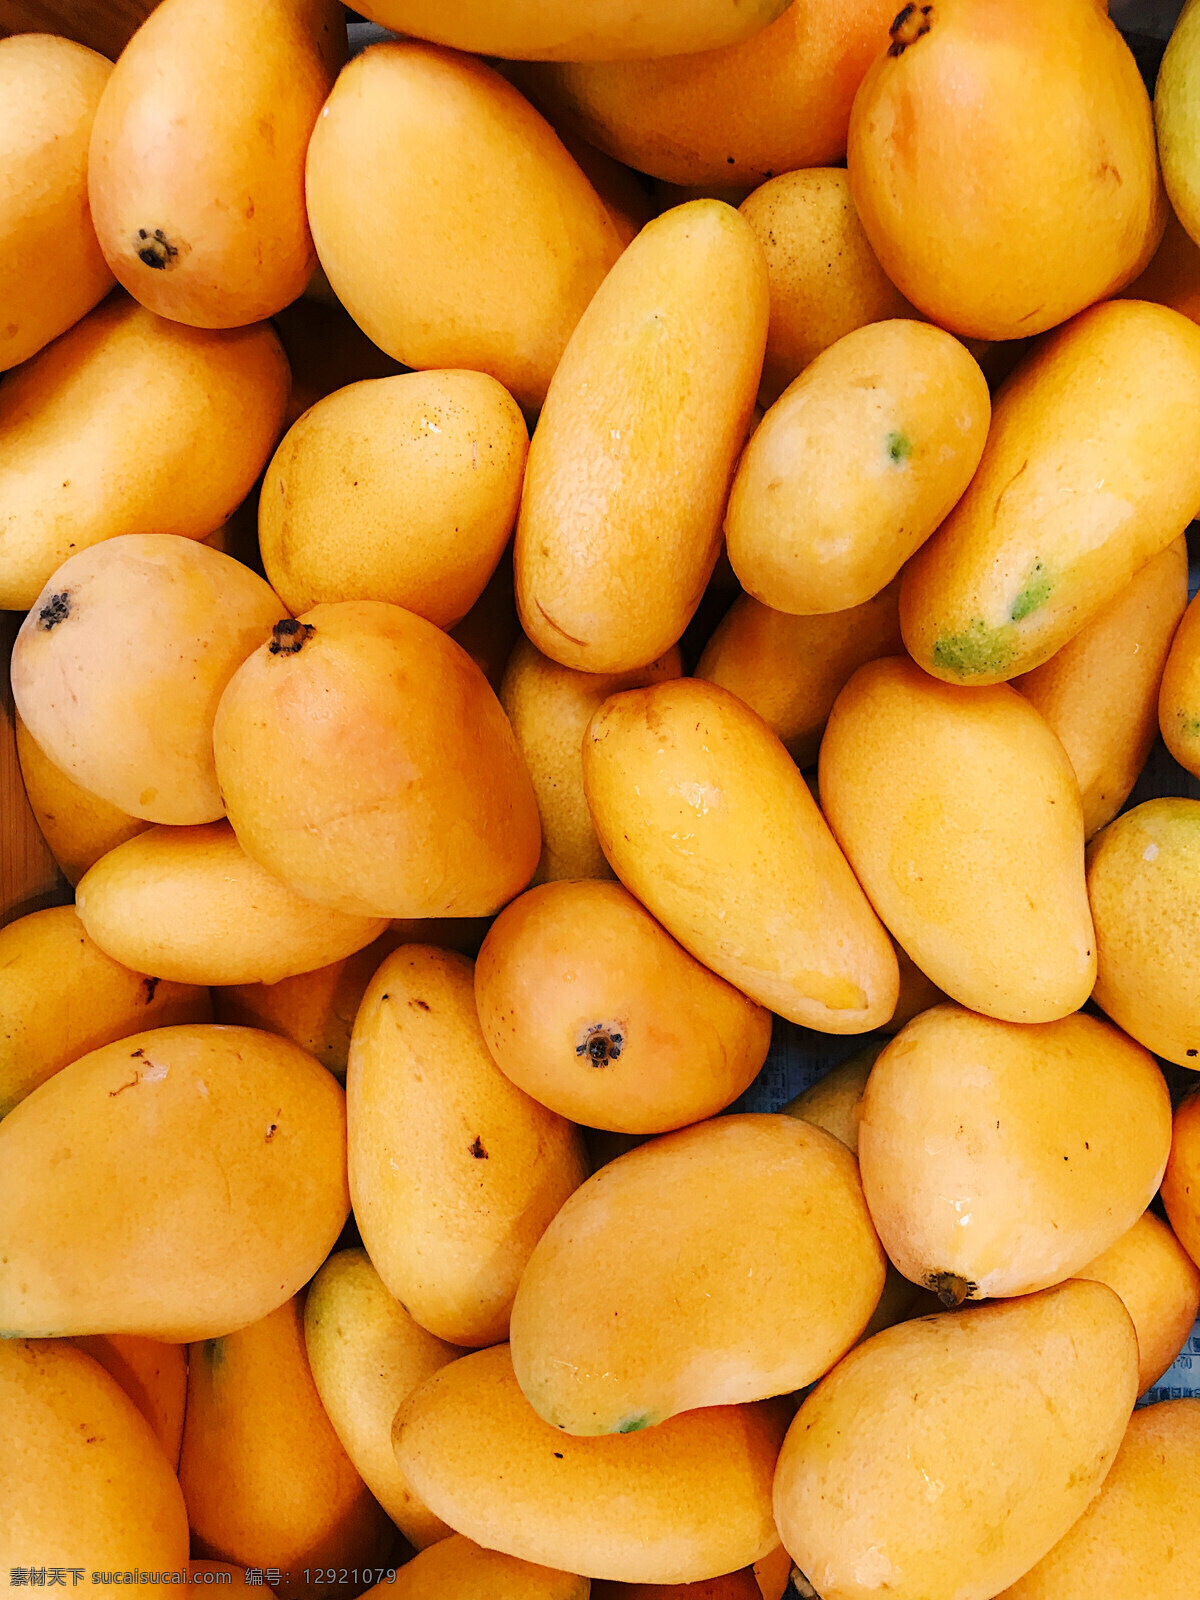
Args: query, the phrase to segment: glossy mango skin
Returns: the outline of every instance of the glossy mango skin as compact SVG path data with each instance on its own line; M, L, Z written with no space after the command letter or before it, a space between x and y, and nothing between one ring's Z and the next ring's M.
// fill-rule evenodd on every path
M1168 750L1183 767L1194 775L1200 771L1200 611L1194 602L1189 605L1173 638L1162 675L1158 700L1158 723Z
M835 703L820 752L820 792L825 815L877 911L923 973L963 1006L1010 1021L1042 1022L1065 1016L1085 1003L1096 976L1096 946L1083 877L1083 821L1077 781L1060 743L1022 697L1006 685L972 690L939 683L906 658L892 657L867 664L854 675Z
M599 674L644 668L676 643L701 599L719 553L721 512L757 393L768 320L767 273L762 253L749 225L720 201L698 200L672 209L645 227L614 267L578 322L553 378L530 450L514 549L517 602L524 631L540 652L567 666Z
M1173 1231L1195 1264L1200 1268L1200 1099L1193 1095L1185 1099L1175 1113L1171 1152L1162 1188L1162 1197Z
M103 56L72 40L45 34L17 34L0 42L0 288L4 319L0 327L0 373L22 363L85 315L110 290L113 280L102 255L88 207L87 154L93 118L113 66Z
M307 160L306 194L309 216L320 261L339 299L376 345L412 368L471 368L492 374L527 408L539 407L568 337L620 250L621 240L602 202L542 117L506 81L477 59L413 40L374 44L344 68L314 130Z
M187 1385L187 1350L185 1346L153 1340L141 1336L113 1334L77 1336L72 1342L101 1365L114 1378L150 1424L166 1458L174 1470L178 1465L182 1437Z
M1200 1311L1200 1272L1169 1227L1149 1210L1121 1238L1074 1275L1105 1283L1119 1294L1134 1323L1139 1345L1139 1393L1144 1394L1166 1373L1185 1344Z
M1180 535L1200 503L1200 329L1176 311L1138 301L1117 301L1093 307L1050 335L1017 369L997 397L984 455L971 486L934 537L925 544L906 568L901 591L901 621L906 645L920 667L947 681L979 685L1011 679L1044 663L1124 589L1139 569Z
M16 750L26 795L41 833L68 883L75 885L87 870L109 850L153 825L144 819L136 818L78 785L41 750L18 714L14 716Z
M400 1569L394 1583L381 1584L371 1593L379 1600L390 1594L396 1600L440 1600L451 1594L458 1600L587 1600L592 1588L589 1579L517 1559L478 1545L460 1535L454 1534L430 1547Z

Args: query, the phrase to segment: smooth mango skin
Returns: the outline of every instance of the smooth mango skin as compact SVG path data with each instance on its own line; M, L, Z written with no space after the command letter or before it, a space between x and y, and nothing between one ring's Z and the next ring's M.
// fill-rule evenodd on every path
M211 1010L207 991L134 971L109 956L90 939L74 907L63 905L32 913L0 928L0 1015L4 1020L0 1041L0 1118L64 1066L95 1049L147 1028L211 1020Z
M290 380L285 357L269 324L216 334L167 322L119 295L111 297L6 381L0 394L0 498L6 509L0 528L0 608L29 609L47 581L72 553L117 535L163 533L200 540L225 522L246 496L270 454L282 424Z
M627 673L592 673L564 666L539 652L523 634L516 642L498 692L535 788L542 831L542 854L532 882L536 884L565 880L612 878L613 872L601 849L584 794L582 745L588 723L611 693L683 676L680 652L675 645L646 667Z
M350 1187L361 1238L385 1285L421 1326L445 1341L473 1348L506 1339L513 1297L532 1250L551 1219L587 1174L583 1145L578 1130L512 1085L489 1055L476 1012L471 963L459 954L407 944L385 960L367 989L354 1026L347 1079Z
M307 158L307 206L319 259L339 300L376 344L411 368L474 368L497 378L523 407L537 410L574 325L620 252L622 242L602 202L541 115L509 84L480 60L408 39L371 46L344 68L315 126Z
M1190 2L1183 7L1174 28L1156 80L1154 111L1162 175L1173 209L1187 232L1194 240L1200 238L1200 126L1197 119L1196 97L1200 86L1200 7Z
M447 1537L450 1529L416 1498L397 1464L391 1442L391 1426L398 1408L420 1383L464 1352L425 1331L387 1290L364 1250L350 1249L331 1254L308 1288L304 1310L304 1335L309 1367L322 1405L354 1467L405 1538L419 1550Z
M336 1241L350 1207L345 1176L343 1091L329 1073L291 1043L252 1029L178 1025L131 1036L78 1059L43 1084L0 1123L0 1327L16 1336L132 1333L175 1343L218 1336L265 1316L307 1282Z
M177 981L199 984L271 983L328 965L368 946L388 928L387 920L342 913L305 901L246 855L227 821L188 828L154 828L110 852L80 880L76 901L81 922L101 949L139 970L151 969Z
M1196 891L1200 880L1200 801L1165 797L1148 801L1121 815L1090 843L1087 861L1087 883L1095 925L1098 968L1094 998L1114 1022L1151 1051L1181 1066L1200 1069L1200 915Z
M646 226L614 267L577 324L553 378L530 449L514 548L517 604L525 634L542 653L566 666L598 674L646 668L678 640L699 603L719 555L721 512L757 393L768 320L767 274L761 250L750 228L733 209L718 201L697 200L671 210Z
M621 881L693 956L754 1000L791 1020L824 1032L861 1033L885 1023L896 1005L899 984L894 952L797 769L768 726L729 692L699 680L680 680L613 696L591 720L584 741L584 786L601 846Z
M696 667L695 676L728 689L767 722L799 767L808 767L816 760L824 728L836 697L853 673L868 661L903 651L899 622L899 578L860 605L838 612L801 616L772 609L748 594L739 595L711 636Z
M1172 1229L1194 1263L1200 1268L1200 1098L1192 1094L1181 1104L1175 1114L1170 1158L1162 1186L1162 1198Z
M0 372L22 363L84 316L111 289L113 280L102 255L89 210L87 186L88 146L93 118L113 66L105 57L70 39L35 32L0 40L0 282L0 304L5 308L0 330Z
M1031 1293L1072 1277L1131 1228L1157 1192L1170 1152L1171 1100L1161 1072L1151 1055L1106 1023L1080 1013L1038 1026L998 1021L946 1003L916 1017L878 1056L866 1085L860 1114L858 1152L866 1201L888 1256L907 1278L942 1295L945 1303Z
M858 328L817 356L768 411L741 456L724 517L728 556L743 588L765 605L794 614L840 612L865 604L896 577L902 565L939 526L969 485L983 451L991 412L987 382L971 354L949 334L922 321L890 320Z
M511 1322L511 1359L522 1390L540 1417L571 1434L631 1433L695 1408L754 1401L799 1390L826 1373L859 1338L883 1291L885 1258L866 1207L854 1158L834 1136L801 1120L775 1115L744 1114L716 1118L642 1145L596 1172L564 1205L535 1247L518 1289Z
M779 1458L774 1487L775 1515L785 1546L821 1600L873 1600L884 1591L896 1600L988 1600L1035 1564L1082 1514L1099 1489L1120 1445L1136 1396L1137 1344L1132 1323L1118 1297L1103 1285L1075 1281L1004 1304L916 1319L884 1331L855 1349L806 1399L792 1424Z
M173 1470L148 1423L115 1380L89 1356L62 1340L0 1339L0 1413L3 1417L5 1470L0 1479L0 1558L6 1570L31 1562L84 1568L82 1582L90 1583L93 1572L134 1569L177 1570L188 1562L188 1523L183 1499Z
M1183 535L1140 569L1123 591L1092 617L1089 623L1043 665L1012 683L1036 708L1064 746L1075 770L1083 800L1085 837L1090 838L1116 815L1132 790L1150 752L1158 728L1159 688L1179 621L1187 604L1188 564L1186 541Z
M313 1574L306 1580L302 1569L385 1564L393 1535L392 1525L351 1463L322 1405L305 1352L303 1306L296 1296L262 1319L227 1335L192 1345L189 1355L188 1397L179 1474L196 1554L249 1565L275 1566L289 1573L275 1591L288 1599L337 1594L335 1581Z
M507 1077L541 1104L587 1127L630 1133L661 1133L715 1116L747 1089L764 1063L771 1040L771 1014L693 959L620 884L581 879L544 885L517 898L495 920L480 950L474 977L477 1008L488 1050Z
M1064 0L1053 6L1025 0L942 0L932 12L901 10L891 27L892 45L878 55L863 81L849 122L848 178L863 227L886 273L911 302L938 324L958 334L999 341L1040 333L1120 289L1145 268L1162 238L1167 209L1158 172L1151 107L1137 65L1116 27L1094 0ZM1024 112L1037 103L1054 104L1063 115L1044 130Z
M990 684L1028 672L1045 662L1123 590L1142 566L1178 538L1200 503L1200 329L1181 314L1146 302L1117 301L1091 308L1049 337L1017 369L997 397L987 444L971 486L939 530L906 566L901 589L901 622L906 646L919 666L950 683Z
M970 690L938 683L906 658L892 657L869 663L852 676L833 708L821 748L819 772L823 812L874 907L923 973L954 999L978 1012L1012 1021L1046 1022L1077 1010L1091 993L1096 971L1095 942L1083 876L1083 827L1078 785L1063 747L1026 700L1006 685Z
M526 1401L515 1379L508 1345L499 1345L453 1362L420 1386L396 1415L392 1437L399 1465L422 1498L456 1530L483 1545L534 1563L623 1582L686 1583L736 1570L774 1549L779 1538L771 1518L771 1480L789 1412L783 1402L711 1407L679 1416L631 1437L576 1438L545 1423Z
M589 1579L520 1560L480 1546L456 1533L430 1547L399 1569L395 1581L382 1583L368 1593L376 1600L443 1600L452 1594L455 1600L587 1600L592 1590Z
M529 440L518 404L496 380L481 372L417 372L352 384L320 400L293 425L272 458L259 501L259 538L265 572L289 611L300 613L321 602L361 599L387 601L413 611L445 629L460 621L479 597L505 548L515 520Z
M1185 1344L1200 1311L1200 1272L1168 1226L1149 1210L1121 1238L1074 1275L1105 1283L1118 1293L1133 1320L1139 1343L1139 1394L1144 1394L1167 1372Z
M90 1335L76 1337L72 1342L101 1365L117 1382L149 1423L172 1469L178 1466L182 1438L187 1386L187 1351L185 1346L150 1339L135 1335Z
M92 215L109 268L130 294L159 315L199 328L237 328L272 315L299 297L311 277L316 258L305 211L304 170L309 137L344 56L346 41L341 8L326 0L163 0L125 47L101 100L92 132L88 177Z
M863 1096L872 1067L884 1047L882 1042L869 1045L835 1066L809 1087L781 1108L782 1114L808 1122L834 1136L857 1156L859 1123L861 1118Z
M1200 1400L1193 1397L1168 1401L1138 1410L1131 1418L1122 1445L1097 1497L1061 1541L1029 1572L996 1600L1091 1600L1098 1595L1145 1594L1159 1600L1192 1600L1200 1556L1200 1532L1194 1512L1194 1488L1200 1468Z
M18 715L14 715L15 745L26 795L40 831L65 878L73 886L102 855L151 826L145 819L135 818L78 785L41 750Z
M1183 767L1194 775L1200 774L1200 609L1194 601L1187 608L1171 642L1160 684L1157 710L1159 727L1168 750Z
M481 671L461 647L425 619L387 603L359 601L324 604L285 624L237 670L224 692L214 724L215 767L230 820L245 852L304 897L352 915L412 918L490 915L528 883L541 848L535 795L508 721Z

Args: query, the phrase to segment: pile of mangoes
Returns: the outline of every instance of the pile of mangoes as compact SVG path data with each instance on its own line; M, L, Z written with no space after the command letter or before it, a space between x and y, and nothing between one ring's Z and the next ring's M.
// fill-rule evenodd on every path
M1200 1099L1180 1092L1200 1060L1200 799L1129 800L1159 731L1185 772L1200 775L1200 601L1188 609L1186 532L1200 499L1200 0L1189 0L1152 100L1102 0L693 0L371 0L365 11L396 35L348 59L346 15L334 0L161 0L114 65L73 40L34 34L0 40L0 601L23 614L10 669L26 795L75 899L13 920L0 949L0 1584L205 1583L313 1600L372 1592L402 1600L813 1600L1195 1600L1200 1590L1200 1397L1134 1407L1176 1361L1200 1308ZM739 1111L768 1057L775 1021L870 1041L781 1112Z

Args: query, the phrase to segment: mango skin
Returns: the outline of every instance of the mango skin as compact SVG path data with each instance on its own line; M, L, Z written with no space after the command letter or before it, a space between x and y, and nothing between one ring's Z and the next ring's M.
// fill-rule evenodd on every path
M1162 241L1147 267L1123 292L1123 297L1149 301L1171 307L1195 321L1200 321L1200 249L1186 232L1174 210L1170 208Z
M492 374L527 409L539 407L571 331L618 255L622 244L602 202L541 116L497 73L473 58L411 40L372 45L343 69L315 127L307 156L306 200L318 257L338 298L375 344L411 368L471 368Z
M592 1586L593 1600L762 1600L763 1592L756 1580L753 1567L744 1569L694 1584L678 1585L637 1584L633 1585L598 1582ZM780 1589L780 1600L784 1591Z
M820 751L820 792L823 811L877 912L923 973L948 995L974 1010L1010 1021L1047 1022L1079 1009L1091 992L1096 972L1096 946L1083 878L1083 824L1078 785L1063 747L1028 703L1007 685L972 690L941 684L904 657L871 662L856 673L836 701Z
M875 1600L885 1583L896 1600L987 1600L1037 1562L1084 1512L1116 1456L1136 1395L1137 1345L1132 1323L1118 1297L1103 1285L1073 1281L1008 1303L918 1319L884 1331L854 1350L806 1399L792 1424L779 1459L774 1488L775 1515L785 1546L822 1600ZM955 1425L966 1405L973 1421L967 1430Z
M1200 1272L1168 1226L1149 1210L1121 1238L1074 1275L1105 1283L1117 1292L1133 1320L1139 1343L1139 1394L1145 1394L1171 1367L1193 1329L1200 1307Z
M741 456L725 513L728 556L743 588L765 605L794 614L840 612L866 603L893 579L907 560L942 523L971 481L987 439L990 403L986 380L970 353L948 333L923 322L891 319L854 330L814 359L769 410Z
M1200 774L1200 611L1193 601L1187 608L1172 640L1161 679L1158 701L1158 723L1165 744L1176 761L1194 775Z
M621 881L693 956L759 1003L801 1024L836 1033L865 1032L886 1022L897 1002L898 974L893 950L791 759L765 723L727 691L697 680L680 680L618 695L606 702L589 725L584 744L584 787L602 848Z
M219 1336L268 1314L310 1278L335 1242L350 1208L345 1176L343 1093L325 1069L288 1042L253 1030L199 1024L157 1029L93 1051L50 1078L0 1124L0 1326L14 1336L134 1333L174 1343ZM56 1179L52 1191L35 1179L52 1165ZM135 1230L124 1225L130 1215L143 1220Z
M8 370L30 358L92 309L113 285L89 212L87 185L88 146L93 119L113 66L103 56L72 40L45 34L20 34L0 41L0 172L0 301L5 313L0 332L0 372Z
M384 1583L367 1592L379 1600L391 1595L396 1600L442 1600L450 1594L457 1600L587 1600L592 1588L589 1579L523 1561L480 1546L456 1533L427 1549L399 1570L394 1583Z
M1200 1268L1200 1099L1193 1095L1185 1099L1175 1113L1171 1152L1162 1187L1162 1199L1174 1233L1195 1264Z
M1156 80L1154 113L1163 180L1174 210L1186 232L1195 240L1200 234L1200 173L1197 169L1197 121L1195 99L1197 88L1197 61L1200 54L1200 7L1185 3L1173 30Z
M625 672L647 666L678 641L701 599L719 553L721 513L758 390L768 317L768 284L763 254L750 228L736 212L719 201L698 200L673 209L646 226L614 267L582 315L555 372L530 450L514 548L517 604L525 634L542 653L566 666L596 673Z
M606 1165L566 1202L535 1247L518 1289L511 1324L511 1358L522 1391L541 1417L572 1435L631 1433L697 1407L741 1404L799 1390L827 1372L862 1334L883 1290L885 1258L867 1211L854 1159L836 1137L793 1117L743 1114L718 1118L652 1141Z
M1085 837L1090 838L1116 815L1129 795L1149 755L1158 728L1159 688L1177 627L1187 604L1188 568L1186 541L1182 536L1143 566L1122 592L1094 615L1090 622L1041 667L1013 681L1063 743L1079 781L1084 811Z
M1094 999L1114 1021L1149 1050L1180 1066L1200 1068L1200 915L1197 911L1196 886L1200 872L1200 801L1159 797L1122 814L1090 843L1087 861L1087 880L1096 932L1098 967Z
M89 1335L76 1337L72 1342L101 1365L117 1382L149 1423L172 1469L178 1466L183 1429L187 1382L187 1347L132 1335Z
M29 914L0 929L0 1014L5 1018L0 1047L0 1117L70 1062L106 1044L150 1027L211 1021L209 997L205 990L133 971L108 956L89 938L74 907L64 905Z
M133 817L80 786L42 751L19 716L14 714L15 745L25 792L40 831L65 878L73 887L85 873L105 853L153 825L144 819Z
M93 1572L136 1569L177 1570L188 1562L187 1513L174 1472L146 1420L112 1377L92 1357L62 1341L9 1338L0 1341L0 1407L5 1419L6 1470L0 1483L0 1557L7 1570L30 1561L85 1568L82 1582L90 1583Z
M834 1136L856 1156L864 1092L872 1067L884 1047L884 1043L870 1044L841 1062L781 1108L782 1114L806 1121Z
M858 1153L866 1202L890 1259L911 1280L944 1295L945 1302L1029 1294L1076 1275L1132 1227L1156 1193L1170 1152L1171 1100L1161 1072L1149 1053L1103 1022L1080 1013L1041 1026L996 1021L948 1004L935 1007L912 1021L879 1055L866 1086L860 1115Z
M697 1581L744 1566L777 1547L770 1507L772 1473L789 1414L783 1402L707 1408L677 1417L635 1436L583 1439L564 1434L536 1416L517 1384L506 1344L452 1362L414 1392L397 1414L392 1435L398 1463L419 1494L457 1530L477 1542L527 1561L623 1582L683 1583Z
M945 522L906 567L901 592L901 622L906 646L919 666L945 681L987 685L1029 672L1050 658L1127 586L1137 571L1181 534L1200 503L1200 328L1178 313L1146 302L1117 301L1093 307L1056 331L1022 362L997 397L987 444L973 483Z

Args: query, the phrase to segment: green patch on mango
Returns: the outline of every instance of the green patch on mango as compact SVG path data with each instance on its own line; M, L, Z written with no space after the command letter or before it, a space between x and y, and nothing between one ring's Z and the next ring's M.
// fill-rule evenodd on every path
M1010 626L992 627L978 617L962 633L939 638L932 649L933 663L961 678L1004 671L1015 654Z
M621 1434L627 1434L639 1431L651 1425L653 1419L650 1414L642 1414L625 1419L618 1427L616 1431Z
M1031 568L1023 588L1014 601L1010 613L1012 622L1019 622L1043 605L1049 597L1055 585L1055 580L1046 570L1041 560L1036 560Z
M209 1365L214 1371L220 1368L224 1359L223 1338L213 1338L202 1341L202 1354Z
M892 431L887 435L886 444L888 454L892 462L897 465L901 465L910 459L913 453L913 444L906 434L896 431Z

